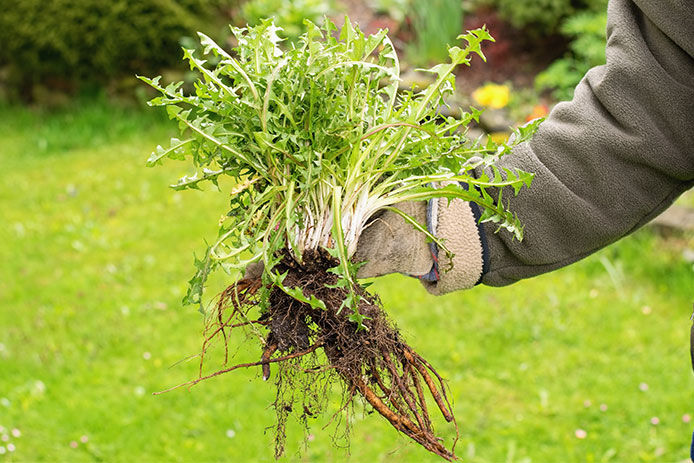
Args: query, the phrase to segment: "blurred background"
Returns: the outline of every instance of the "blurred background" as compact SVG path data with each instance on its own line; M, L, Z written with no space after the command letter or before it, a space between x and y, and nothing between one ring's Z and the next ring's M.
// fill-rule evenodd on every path
M151 393L196 376L196 362L180 362L199 351L203 319L194 308L181 305L193 257L216 232L217 219L225 209L225 196L212 191L174 192L166 186L186 171L181 163L146 170L143 164L154 147L176 133L163 113L145 106L150 91L134 75L163 75L163 81L196 79L183 65L180 47L195 48L195 31L203 31L228 48L234 47L227 24L241 25L271 16L284 29L288 45L297 40L305 17L319 24L326 15L341 24L346 13L368 33L387 27L404 63L403 88L423 83L426 75L415 71L445 58L445 49L462 30L487 25L497 42L484 48L489 60L460 71L452 107L473 105L487 110L471 135L504 139L510 128L546 114L556 102L571 98L573 89L588 68L604 62L605 0L334 0L51 0L4 0L0 2L0 452L0 461L273 461L273 386L261 381L259 371L237 371L186 389L152 397ZM457 453L468 462L686 462L694 412L688 338L694 291L694 197L690 192L651 226L570 267L504 288L481 287L435 299L414 281L398 274L380 279L373 286L410 343L448 379L460 427ZM397 433L384 420L355 407L349 450L343 429L329 423L330 412L303 426L290 422L285 461L438 461ZM441 421L437 429L450 443L456 434ZM241 349L238 357L256 360L258 351ZM209 295L230 282L217 278ZM335 412L339 390L328 407Z

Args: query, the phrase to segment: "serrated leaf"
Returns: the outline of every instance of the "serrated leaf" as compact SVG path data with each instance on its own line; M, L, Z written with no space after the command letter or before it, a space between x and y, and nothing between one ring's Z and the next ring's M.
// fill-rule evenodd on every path
M266 309L271 288L282 288L287 274L275 271L282 258L301 261L306 249L326 248L339 263L332 271L338 277L333 287L347 294L341 308L348 308L350 319L362 330L366 319L357 310L360 298L355 276L360 264L351 261L361 231L370 212L386 209L403 200L424 200L436 197L458 198L479 204L483 218L521 237L522 225L502 201L502 188L511 187L515 195L530 184L533 176L521 171L496 168L500 156L511 154L512 146L529 138L539 122L518 129L513 139L498 145L491 140L469 142L463 135L468 124L479 120L480 111L473 107L458 120L439 114L455 87L455 67L469 64L473 52L482 55L482 42L492 39L486 30L471 31L461 36L467 43L449 48L450 61L431 67L433 82L398 93L400 69L396 51L385 30L367 36L348 19L340 32L328 18L320 29L309 21L299 46L283 45L280 30L270 19L252 27L231 29L238 44L229 52L203 34L199 35L201 47L194 53L189 45L183 55L198 75L192 87L176 82L162 86L159 79L140 78L161 93L148 104L165 107L182 134L155 149L146 164L158 165L165 159L185 159L193 168L174 185L173 189L200 189L205 183L212 184L228 195L228 208L219 224L216 241L208 250L204 270L198 268L187 299L201 304L206 272L221 268L227 271L245 267L249 258L265 262L258 306ZM314 296L307 296L301 288L285 288L293 297L316 308L325 306ZM465 183L467 189L457 185L434 189L431 184L449 180ZM472 176L472 169L486 169L490 175ZM423 223L414 228L426 234Z
M148 159L146 164L148 168L160 164L161 159L165 157L169 157L173 159L183 159L183 154L181 153L181 149L193 141L193 139L187 139L182 141L176 138L172 138L170 147L168 149L164 149L161 145L158 145L155 150Z
M283 286L282 288L285 293L291 297L301 302L309 304L312 308L317 309L326 310L326 306L324 302L316 297L315 295L311 294L310 297L306 297L301 289L297 287L288 288Z

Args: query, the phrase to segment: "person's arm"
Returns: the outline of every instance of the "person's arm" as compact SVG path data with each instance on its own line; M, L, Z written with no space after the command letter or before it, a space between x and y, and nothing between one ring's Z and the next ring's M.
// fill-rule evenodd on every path
M506 232L495 233L495 224L476 225L476 208L458 200L429 202L427 221L431 231L443 240L455 255L452 262L442 255L434 271L422 279L429 292L437 294L470 287L478 283L500 286L556 269L574 262L634 231L657 215L694 184L694 9L684 1L641 1L613 0L608 5L607 65L592 68L576 88L573 101L558 104L530 141L517 146L511 155L502 158L500 165L535 173L531 189L525 189L515 198L508 191L504 196L525 227L524 240L519 242ZM412 274L422 272L401 262L392 265L388 257L390 243L408 239L417 233L410 228L406 235L394 236L392 226L382 231L377 225L360 239L358 257L369 261L361 276L373 276L396 271ZM421 242L416 254L422 257L429 251ZM422 203L419 207L422 218L426 206Z
M504 233L493 233L493 224L483 225L483 231L487 242L489 269L482 277L481 283L498 286L553 270L576 261L632 232L658 215L682 193L694 185L694 9L689 1L640 1L614 0L609 3L608 14L606 65L591 69L577 87L572 101L558 104L530 141L518 146L511 156L502 159L501 165L536 173L532 187L511 200L511 207L525 226L525 238L521 243Z

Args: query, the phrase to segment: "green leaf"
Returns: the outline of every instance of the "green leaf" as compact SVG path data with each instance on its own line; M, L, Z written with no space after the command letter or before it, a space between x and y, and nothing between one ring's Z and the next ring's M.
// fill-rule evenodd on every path
M286 294L295 299L301 302L309 304L312 308L317 309L326 310L326 306L324 302L312 294L310 297L306 297L301 289L297 287L289 288L284 286L280 286Z
M146 164L149 168L161 163L161 158L167 157L180 160L184 158L185 154L183 148L190 144L194 140L190 138L182 141L176 138L172 138L170 147L166 149L158 145L155 150L148 159Z
M438 197L476 202L482 211L482 220L491 222L521 239L523 227L503 199L520 193L532 183L532 173L497 167L500 157L511 154L514 146L529 139L541 123L536 121L518 129L507 143L466 140L466 127L479 119L480 111L472 107L459 118L441 116L440 109L455 90L455 67L470 64L473 54L482 55L483 43L493 39L484 28L461 35L462 42L447 49L449 61L428 69L434 81L414 90L399 92L400 68L397 52L384 29L367 37L348 17L340 31L326 18L321 28L305 20L305 32L293 46L281 40L282 31L271 19L247 28L231 28L237 46L228 51L204 34L199 34L201 47L196 53L189 46L182 53L198 77L191 86L178 82L163 84L160 78L139 77L159 93L148 104L164 107L180 132L168 145L156 146L146 165L160 165L166 159L185 160L188 173L171 186L176 190L199 189L210 183L225 195L227 208L214 217L199 219L219 223L216 240L202 259L195 259L196 272L190 283L185 302L203 304L205 282L211 272L221 269L230 272L262 259L265 266L257 302L262 311L268 307L271 288L280 288L294 298L317 309L326 305L302 288L284 288L285 276L276 270L282 258L302 262L307 250L327 249L339 264L330 271L338 276L333 288L346 294L341 307L359 329L366 329L367 318L358 312L362 291L355 280L360 263L351 262L359 237L372 214L406 200L425 200ZM448 181L466 183L467 189L455 184L437 189L430 185ZM406 216L417 232L428 234L425 226ZM489 175L472 176L472 169L485 169Z
M205 283L209 275L214 269L216 265L210 258L210 247L208 246L205 252L205 259L199 259L194 255L194 264L196 268L196 272L195 273L188 283L188 290L182 301L183 305L189 305L196 304L200 307L198 309L200 313L205 313L202 297L204 291Z

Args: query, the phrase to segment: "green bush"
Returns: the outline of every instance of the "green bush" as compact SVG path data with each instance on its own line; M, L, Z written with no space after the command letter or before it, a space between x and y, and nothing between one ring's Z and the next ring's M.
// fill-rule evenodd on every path
M13 93L20 92L26 98L31 98L34 85L38 83L68 90L76 87L78 82L93 82L102 83L118 75L140 73L147 74L180 62L181 51L178 42L181 37L205 29L215 12L236 0L18 0L9 5L9 0L5 0L0 17L0 70L4 69L6 85Z
M544 36L557 32L560 26L565 19L581 11L588 10L595 11L604 10L604 0L528 0L524 1L512 0L481 0L480 3L495 8L503 19L509 22L515 27L521 29L527 29L529 33L540 36Z
M368 4L376 13L389 16L398 23L403 22L410 8L410 0L369 0Z
M273 18L276 25L284 30L279 34L291 42L296 42L301 33L305 32L304 19L308 19L316 24L322 24L324 16L332 13L335 9L335 2L331 0L250 0L243 5L242 12L243 20L252 26L260 24L261 19Z
M572 38L569 48L569 52L563 57L555 61L544 71L535 78L535 86L540 90L551 89L553 97L559 100L570 100L573 96L574 88L589 69L605 63L606 31L606 13L604 10L599 12L587 12L573 16L562 25L560 29L563 34Z

